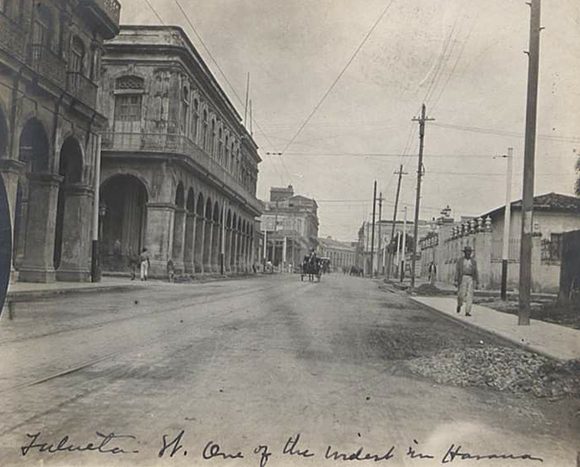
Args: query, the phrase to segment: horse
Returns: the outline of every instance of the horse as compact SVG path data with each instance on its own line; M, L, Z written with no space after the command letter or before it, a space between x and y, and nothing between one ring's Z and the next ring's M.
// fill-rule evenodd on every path
M304 276L308 276L309 281L313 283L315 276L320 283L321 278L321 273L322 267L321 269L320 259L315 257L305 257L302 263L301 281L304 281Z

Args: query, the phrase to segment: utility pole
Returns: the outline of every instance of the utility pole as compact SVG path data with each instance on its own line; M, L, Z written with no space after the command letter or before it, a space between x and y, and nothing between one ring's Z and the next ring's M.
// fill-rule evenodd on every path
M373 265L374 258L374 254L375 232L375 225L376 203L377 181L374 181L373 200L372 228L371 237L371 243L370 266L370 273L371 279L374 275L374 263Z
M511 195L512 173L513 152L513 148L509 147L507 155L501 157L507 158L506 190L506 202L504 214L503 244L502 247L502 266L501 289L501 299L506 302L507 298L507 282L508 272L509 250L510 227L511 215Z
M525 137L523 183L521 237L519 282L519 302L518 325L530 325L531 269L533 222L534 170L538 86L539 61L540 23L541 4L540 0L530 0L531 11L529 49L528 55L529 59L527 97Z
M401 240L401 234L400 231L397 235L396 257L396 270L399 271L400 265L400 260ZM396 279L396 275L395 273L395 277Z
M381 253L382 240L381 235L381 231L382 209L382 203L383 199L382 196L382 192L381 192L378 199L379 209L378 233L378 242L377 253L378 271L378 275L381 275L383 271L383 256Z
M401 259L400 276L400 281L403 282L405 275L406 252L407 220L407 208L405 205L404 212L403 234L402 243L401 253L402 255Z
M393 215L393 220L391 232L390 242L391 244L394 237L396 223L399 199L402 180L402 176L408 174L403 171L403 164L401 164L398 172L393 172L398 175L398 181L396 193L395 204ZM390 277L390 272L392 260L392 254L389 260L389 264L387 270L387 277ZM397 265L398 267L398 262Z
M423 172L423 154L424 144L425 122L435 120L432 118L426 118L426 108L425 104L422 104L421 116L418 118L413 118L413 121L419 122L419 136L420 140L417 176L416 198L414 224L413 249L412 265L411 270L411 289L414 289L415 285L415 277L416 259L418 239L418 227L420 206L421 184Z

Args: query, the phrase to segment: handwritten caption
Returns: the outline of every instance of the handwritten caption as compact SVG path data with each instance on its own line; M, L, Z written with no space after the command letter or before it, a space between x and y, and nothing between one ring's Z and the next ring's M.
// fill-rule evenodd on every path
M209 440L197 450L187 441L185 429L175 433L162 435L159 445L152 454L159 458L174 459L196 456L204 460L228 460L253 458L259 467L266 467L270 460L280 457L292 457L296 459L307 459L314 458L337 462L386 462L404 458L418 461L427 460L431 462L438 461L443 465L461 461L496 460L517 460L543 463L543 459L528 453L519 454L509 453L472 453L459 444L452 443L444 452L438 453L423 452L417 440L413 440L409 445L403 448L393 445L387 446L378 452L372 452L361 446L354 450L343 450L332 445L327 445L321 450L316 450L305 443L300 433L291 435L284 444L275 448L265 444L258 444L245 451L228 451L217 441ZM35 453L50 455L61 453L74 453L91 452L114 456L139 454L139 440L133 435L109 433L105 434L97 431L95 440L77 444L68 435L55 442L44 440L41 432L26 434L27 440L20 448L22 457Z

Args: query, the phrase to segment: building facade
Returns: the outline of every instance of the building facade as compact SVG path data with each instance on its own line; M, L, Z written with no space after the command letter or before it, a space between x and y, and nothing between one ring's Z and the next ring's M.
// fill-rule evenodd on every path
M358 232L357 266L363 269L364 274L370 274L371 268L371 252L372 254L372 269L375 274L385 274L389 264L394 268L405 262L405 258L412 253L413 245L414 221L396 220L394 231L392 220L383 220L375 222L373 238L373 226L371 221L364 221ZM419 238L430 230L430 222L423 220L419 220L418 227ZM397 255L397 248L400 253Z
M325 257L330 259L330 265L332 270L335 271L347 270L356 265L356 243L350 242L344 242L332 239L330 236L326 238L319 238L318 252L320 256Z
M297 266L302 263L302 258L318 246L318 235L319 221L317 212L318 206L315 200L299 195L295 195L293 187L289 186L284 188L272 187L270 193L270 200L264 203L264 211L260 221L266 244L264 260L272 262L276 266L281 264Z
M421 240L422 260L422 270L425 275L428 262L434 262L437 266L437 280L452 284L454 280L456 262L462 255L461 251L466 244L473 248L480 272L480 284L483 289L498 289L501 284L501 269L505 205L476 217L469 219L465 218L458 222L439 226ZM580 198L554 193L549 193L534 197L532 252L532 290L536 292L555 292L559 289L560 277L562 238L565 233L580 229ZM510 228L508 240L508 288L517 289L519 282L519 265L521 230L521 201L511 202Z
M106 43L103 61L103 84L100 93L108 126L103 138L100 188L103 268L110 271L123 270L130 258L146 247L151 257L151 275L163 276L170 259L177 274L237 273L249 271L255 255L255 218L261 214L261 205L255 196L259 161L256 143L243 125L240 116L181 28L160 26L123 26L118 37Z
M101 59L104 39L112 39L119 31L120 4L115 0L1 0L0 9L0 172L6 186L12 222L13 253L12 270L13 279L36 282L50 282L56 280L89 281L91 272L91 234L93 227L94 190L99 158L98 136L107 122L97 104L97 90L100 82Z

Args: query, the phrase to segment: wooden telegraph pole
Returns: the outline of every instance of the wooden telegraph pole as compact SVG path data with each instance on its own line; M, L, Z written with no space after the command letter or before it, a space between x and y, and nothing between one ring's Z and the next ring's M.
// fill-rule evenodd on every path
M408 174L403 171L403 164L401 164L398 172L394 173L398 175L398 181L396 193L395 203L393 215L392 227L391 231L390 242L391 244L394 237L397 217L399 199L402 180L402 176ZM387 268L387 277L390 277L390 270L392 266L392 260L394 255L391 254L389 258L389 264Z
M384 256L381 252L382 243L381 232L382 210L382 203L383 199L382 196L382 192L380 192L378 200L379 209L378 218L378 245L377 249L378 261L378 275L381 275L383 272L383 265L384 267L383 260Z
M525 134L523 184L521 234L519 285L519 302L518 325L530 325L531 269L533 222L534 170L537 108L539 60L540 20L541 5L540 0L531 0L530 6L531 10L529 49L528 55L529 59Z
M425 122L435 120L432 118L426 118L426 108L425 104L422 104L421 116L418 118L413 118L413 121L417 121L419 124L419 136L420 140L417 176L416 199L415 207L414 226L413 245L412 254L413 254L411 266L411 289L414 289L415 285L415 279L416 261L418 238L418 227L420 206L421 184L423 172L423 154L424 144Z
M372 228L371 237L371 242L370 265L370 278L374 277L374 269L373 265L374 255L375 231L375 223L376 207L377 181L374 181L373 200Z

